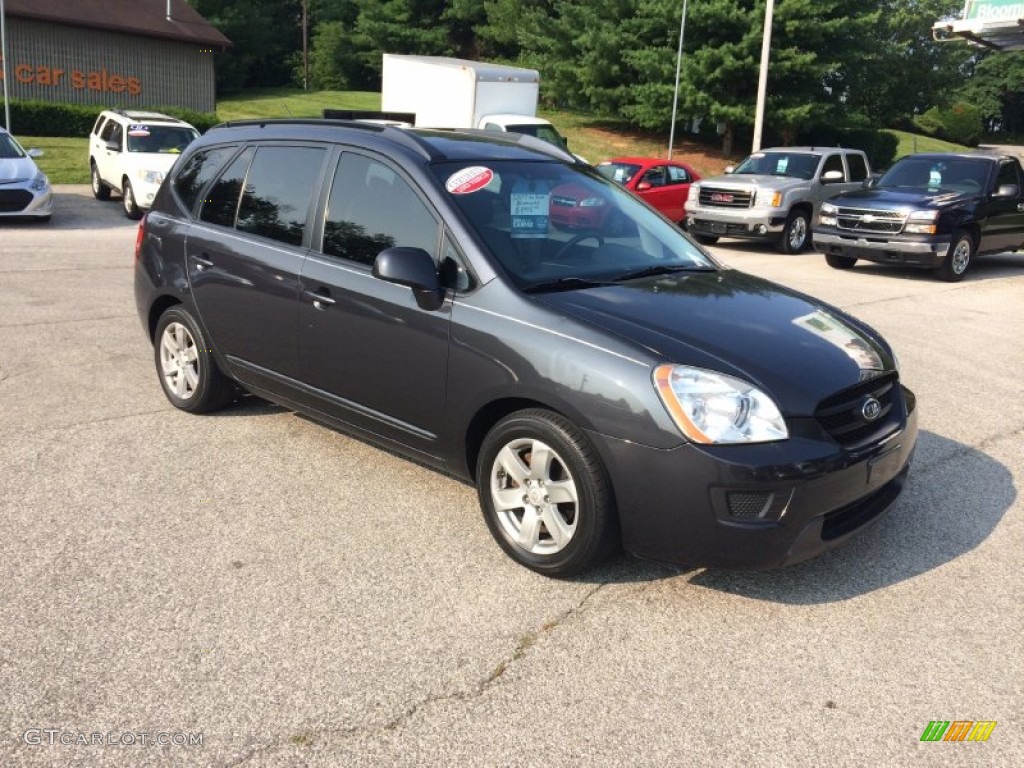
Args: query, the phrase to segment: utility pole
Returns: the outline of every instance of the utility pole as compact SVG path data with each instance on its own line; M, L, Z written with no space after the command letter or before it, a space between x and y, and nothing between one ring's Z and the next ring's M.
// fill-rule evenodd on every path
M8 79L7 60L6 37L5 10L4 0L0 0L0 60L2 60L2 69L1 71L3 83L4 115L5 122L4 125L8 132L11 132L10 109L10 102L8 90Z
M759 77L752 152L757 152L761 147L766 95L768 70L769 66L774 0L767 0L763 36Z
M302 7L302 34L303 56L303 90L308 90L309 84L309 70L308 47L308 0L303 0Z
M687 13L687 6L688 0L684 0L681 15L681 22L677 58L677 63L675 79L675 83L669 141L667 158L671 160L673 150L680 80L680 74Z

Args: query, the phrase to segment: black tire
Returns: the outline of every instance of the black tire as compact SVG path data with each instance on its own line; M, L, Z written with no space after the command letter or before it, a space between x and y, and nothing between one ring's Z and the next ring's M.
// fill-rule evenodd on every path
M168 400L177 408L192 413L206 413L219 409L231 402L237 391L233 384L220 370L216 363L207 339L193 316L181 306L175 306L166 310L157 323L154 344L154 358L159 381Z
M96 164L93 160L90 164L91 180L92 191L96 200L105 201L109 200L111 193L110 189L101 179Z
M528 409L511 414L496 424L485 437L477 463L477 483L479 499L486 523L496 541L513 560L541 574L559 577L571 576L596 566L618 547L618 523L610 482L601 460L582 432L563 416L541 409ZM533 464L534 454L543 447L552 452L542 466ZM500 503L502 493L506 498L505 504Z
M965 230L958 230L954 235L948 254L937 270L938 276L943 280L949 282L956 282L962 280L972 265L977 246L973 235Z
M130 219L137 220L142 217L142 211L138 206L134 195L134 191L130 182L126 176L122 183L123 208L126 216Z
M796 254L806 250L811 238L810 221L808 213L800 208L790 212L783 230L776 244L777 249L782 253L791 254Z
M698 234L692 234L693 238L699 243L703 245L714 245L719 241L719 237L717 236Z
M834 269L841 270L847 270L853 268L857 261L857 258L835 254L825 254L825 259L827 264Z

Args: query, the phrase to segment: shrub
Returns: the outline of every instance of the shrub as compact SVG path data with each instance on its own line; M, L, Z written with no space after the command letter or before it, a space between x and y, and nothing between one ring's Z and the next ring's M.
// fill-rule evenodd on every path
M965 145L976 145L982 135L984 126L980 109L966 102L958 102L947 108L934 107L915 118L914 122L917 127L929 135Z
M88 136L99 114L103 108L98 106L56 103L37 101L12 101L10 105L11 122L18 134L23 135L55 137L83 137ZM151 110L162 112L190 123L203 132L220 122L214 113L202 113L175 107L146 107Z

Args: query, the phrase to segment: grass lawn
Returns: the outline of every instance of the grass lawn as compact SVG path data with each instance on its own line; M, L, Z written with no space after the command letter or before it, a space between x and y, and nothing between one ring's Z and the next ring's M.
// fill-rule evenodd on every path
M44 155L36 160L37 165L50 179L53 184L84 184L90 182L88 159L88 138L65 138L17 136L19 143L27 149L36 148L43 150Z
M886 132L898 137L899 143L895 159L911 154L922 152L949 152L968 151L970 147L929 137L896 130L890 130Z
M380 94L375 92L304 91L292 88L254 89L224 96L217 103L217 114L220 119L226 121L261 117L274 118L320 118L323 108L361 110L380 110Z

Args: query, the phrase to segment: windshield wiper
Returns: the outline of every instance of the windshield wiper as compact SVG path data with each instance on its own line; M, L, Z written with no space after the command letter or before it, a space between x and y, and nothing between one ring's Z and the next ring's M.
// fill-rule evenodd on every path
M674 274L682 272L714 272L718 269L709 265L654 265L623 274L615 279L615 282L621 282L655 276Z
M547 281L543 281L526 286L523 290L528 293L550 292L564 290L572 290L607 286L613 283L572 276L568 276Z

